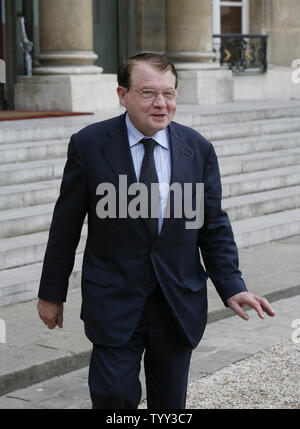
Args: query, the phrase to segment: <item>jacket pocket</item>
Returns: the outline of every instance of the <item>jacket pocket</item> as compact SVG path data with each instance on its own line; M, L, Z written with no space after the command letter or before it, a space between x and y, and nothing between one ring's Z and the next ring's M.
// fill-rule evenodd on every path
M84 263L83 266L82 275L83 279L93 283L98 284L105 286L109 286L111 283L113 276L113 271L106 265L105 264L97 265L86 263Z
M206 288L207 280L207 276L204 274L203 274L187 279L184 283L186 286L187 287L194 292L199 292L201 289Z

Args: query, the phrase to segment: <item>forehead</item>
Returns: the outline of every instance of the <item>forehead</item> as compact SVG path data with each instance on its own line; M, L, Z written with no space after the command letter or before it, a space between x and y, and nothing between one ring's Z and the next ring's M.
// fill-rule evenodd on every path
M150 64L146 63L141 63L133 65L131 72L131 85L146 87L154 87L162 85L168 87L175 87L176 78L171 70L162 71L158 69Z

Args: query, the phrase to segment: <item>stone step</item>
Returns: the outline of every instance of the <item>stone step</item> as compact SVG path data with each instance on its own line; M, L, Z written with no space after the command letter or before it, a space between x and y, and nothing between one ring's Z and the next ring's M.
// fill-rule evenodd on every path
M32 182L23 184L13 185L1 186L0 191L0 210L6 210L16 208L21 208L36 205L40 205L50 203L54 203L57 199L59 195L60 186L61 180L54 180L50 181Z
M225 199L222 202L222 206L229 216L231 222L238 220L266 215L277 212L300 208L300 185L296 186L263 192L253 193L253 194L237 196Z
M56 179L61 178L66 160L65 158L59 158L55 159L34 161L23 163L16 163L6 164L0 165L0 185L3 186L22 183L26 183L33 182Z
M292 148L273 152L264 152L233 156L229 157L222 157L219 159L221 175L224 176L249 172L293 165L300 163L300 148ZM6 186L15 184L36 182L39 181L47 181L61 178L66 159L64 158L34 161L23 163L16 163L0 165L0 182L1 186Z
M287 134L275 134L228 139L217 140L213 142L216 152L219 157L246 154L255 152L270 151L298 147L300 146L300 132L292 132ZM59 158L66 157L68 142L65 138L60 140L50 140L34 142L12 143L0 145L0 164L6 164L20 162L26 162ZM234 124L235 128L240 124Z
M42 269L42 262L29 265L0 271L0 307L37 298ZM80 253L75 256L73 271L69 279L69 291L80 288L81 274L81 270L83 253Z
M296 235L300 233L300 209L286 211L279 213L275 213L265 216L260 216L250 219L232 222L233 230L237 244L240 249L245 248ZM0 307L2 306L36 298L42 266L41 262L9 269L3 269L0 273ZM70 289L81 287L80 286L82 255L82 250L78 249L72 274L70 277Z
M247 194L292 186L300 184L300 168L298 164L294 166L291 166L248 173L233 175L222 177L222 192L223 198Z
M46 122L40 122L29 120L24 121L10 121L10 124L0 124L0 140L2 144L12 143L27 142L48 140L61 139L69 139L72 134L84 127L88 123L82 122L75 125L71 122L69 120L62 124L60 121L50 120Z
M300 234L300 208L297 209L289 210L246 219L232 222L232 226L236 243L239 248L246 248L265 243Z
M126 110L122 107L114 111L100 112L94 114L81 116L75 116L56 118L43 118L26 120L8 121L3 121L0 124L0 142L5 143L13 143L38 141L58 139L65 139L69 140L72 134L77 132L86 126L90 124L112 118L121 114Z
M300 207L300 185L290 187L238 196L223 199L223 209L227 211L231 221L264 215L283 210L288 210ZM54 205L54 203L35 206L23 207L20 209L14 209L4 210L0 212L0 237L3 239L13 237L24 236L48 230L51 222Z
M243 174L232 176L226 176L222 179L223 193L224 203L225 211L230 209L231 219L234 220L239 218L237 213L244 213L243 217L255 216L258 205L262 215L273 211L284 210L294 208L299 204L298 197L293 193L298 192L298 187L279 189L276 191L260 192L257 195L257 187L262 184L266 188L268 181L266 177L269 179L269 187L273 187L274 179L274 175L278 180L278 185L282 186L282 175L286 177L292 177L293 185L299 185L299 179L300 169L298 165L282 169L278 169L273 172L266 170L267 174L259 170L259 173ZM47 182L47 187L39 186L39 192L43 197L45 194L45 189L50 189L50 197L55 197L51 203L25 206L23 203L24 199L17 201L19 208L9 208L0 212L0 237L5 238L47 230L50 224L55 201L58 194L58 186L59 181L56 181L56 186L51 188L51 182ZM23 189L27 189L27 195L34 197L31 186L38 184L24 184ZM1 190L0 197L0 203L2 200L5 192L10 187L7 187ZM253 195L244 195L239 198L237 192L242 193L251 191ZM230 193L232 188L235 190L235 198L229 198ZM255 154L249 156L252 163L257 163L257 159L253 158ZM281 165L286 159L282 156L278 158ZM17 188L16 195L21 195L20 184ZM238 162L230 164L237 168ZM6 200L11 201L8 195L6 193ZM298 157L300 162L300 149L299 149ZM280 175L280 170L284 170L281 176ZM239 209L241 204L244 210ZM292 160L296 159L293 155ZM244 157L235 157L244 159ZM252 188L249 189L252 182ZM244 170L245 166L240 169ZM271 205L272 198L274 200ZM271 155L278 154L277 152Z
M67 152L68 140L64 139L59 140L50 140L34 142L24 142L18 143L0 144L0 164L22 162L37 160L43 160L64 157L66 157Z
M233 175L252 172L282 167L293 166L300 164L300 148L294 148L292 149L283 150L272 152L264 152L220 158L219 161L221 176Z
M295 166L291 166L267 170L257 171L250 173L239 174L222 177L223 198L256 192L259 192L282 187L286 187L300 184L300 171L299 164ZM61 182L59 178L58 180L35 182L13 185L2 186L0 189L0 210L6 210L16 208L21 208L35 205L39 205L51 203L55 203L58 197Z
M300 116L300 104L297 100L281 101L251 101L228 103L217 105L194 106L178 105L175 120L188 126L196 126L211 125L231 123L244 123L250 121L275 119L280 118ZM24 120L4 122L0 124L0 143L41 141L55 139L69 139L71 135L89 124L104 120L121 114L125 111L122 107L113 112L100 112L93 115L85 116L43 119Z
M20 209L14 209L4 210L0 212L0 238L6 238L48 230L51 222L54 205L52 204L46 204L37 206L24 207Z
M292 148L300 147L300 131L295 133L281 134L274 134L250 137L217 140L212 142L219 158L238 155L242 155L250 153L280 150Z
M239 248L247 247L268 242L300 233L300 120L300 103L270 103L255 105L244 103L219 106L179 106L175 120L190 126L198 127L199 132L213 142L218 155L222 177L223 197L223 208L228 212ZM21 121L8 127L0 126L0 208L0 299L0 306L36 297L54 204L58 196L61 176L66 159L67 144L72 133L77 131L90 122L97 122L96 117L72 120L53 120L42 122ZM79 287L82 255L86 239L87 228L84 224L73 272L70 279L71 287Z
M176 114L175 121L191 127L206 125L212 125L230 123L242 123L250 121L274 119L289 117L300 117L300 104L298 100L284 101L252 101L248 100L244 102L225 103L217 105L178 105Z
M238 196L223 199L223 207L229 214L231 221L290 209L300 207L300 185L296 186ZM54 207L54 203L40 205L0 211L0 238L6 238L25 235L48 230L51 222Z
M178 105L175 120L188 126L196 127L201 126L203 132L203 127L212 125L215 127L224 124L242 124L244 129L244 124L258 121L271 120L275 121L300 116L300 103L296 100L288 101L253 101L229 103L225 103L221 105L205 106L194 106ZM88 116L31 120L12 121L0 123L0 144L40 141L58 139L65 139L69 140L71 135L89 124L104 120L119 115L125 111L122 107L114 112L100 112L94 115Z
M271 134L280 134L291 133L300 131L300 122L298 117L289 117L285 118L254 121L250 121L242 123L219 124L197 127L199 126L194 127L199 133L207 139L213 142L222 139L231 139L254 136L259 136Z
M0 239L0 270L11 269L9 268L19 267L43 261L44 256L49 234L49 231L43 231L30 234L7 238ZM78 254L84 250L87 233L87 227L85 223L82 229L81 238L77 250Z

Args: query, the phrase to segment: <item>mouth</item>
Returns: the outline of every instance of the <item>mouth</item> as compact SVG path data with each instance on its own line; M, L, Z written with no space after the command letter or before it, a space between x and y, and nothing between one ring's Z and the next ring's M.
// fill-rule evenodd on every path
M152 116L157 119L163 119L167 117L167 115L165 114L153 114Z

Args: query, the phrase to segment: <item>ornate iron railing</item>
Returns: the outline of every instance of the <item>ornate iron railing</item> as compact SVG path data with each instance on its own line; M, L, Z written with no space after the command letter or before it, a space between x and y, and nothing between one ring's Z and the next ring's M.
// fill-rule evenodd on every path
M214 50L216 54L216 60L219 60L221 65L226 64L234 73L257 72L265 73L267 70L267 43L268 35L246 34L223 34L219 35L213 35L214 39Z

